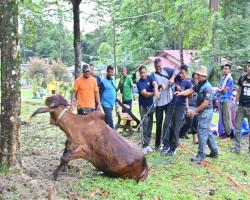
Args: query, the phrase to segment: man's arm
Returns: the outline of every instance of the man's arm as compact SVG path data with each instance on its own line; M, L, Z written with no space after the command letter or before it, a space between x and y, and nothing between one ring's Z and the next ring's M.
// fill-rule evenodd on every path
M175 95L180 96L188 96L194 93L195 92L193 88L189 88L191 89L188 89L184 91L180 92L181 91L177 91L176 90Z
M205 99L201 105L194 110L195 114L202 112L204 110L206 109L204 108L207 108L209 104L209 100L207 99Z
M101 107L100 98L99 91L97 92L95 92L95 100L97 104L97 111L101 111Z
M158 98L160 97L160 95L158 89L158 85L156 81L153 81L152 83L154 90L154 96Z
M139 93L143 94L141 95L147 98L149 97L153 97L154 96L154 92L147 92L146 89L144 89Z
M180 71L176 68L173 69L171 68L166 67L165 69L170 76L169 83L170 86L174 84L175 80L175 78L179 72Z
M101 98L105 88L104 87L103 83L101 82L99 89L99 95L100 93L99 97Z

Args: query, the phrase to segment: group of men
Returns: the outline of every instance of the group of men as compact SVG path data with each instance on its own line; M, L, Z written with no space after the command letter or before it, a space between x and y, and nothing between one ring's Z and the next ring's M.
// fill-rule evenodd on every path
M190 160L196 163L200 163L204 160L206 156L213 157L218 157L218 149L215 141L215 137L210 128L210 124L213 116L213 102L212 87L207 79L208 73L206 67L201 66L196 72L192 74L192 80L187 80L188 68L185 64L178 69L180 70L162 66L161 58L158 58L154 60L155 71L148 76L146 66L140 66L139 69L140 78L136 84L138 89L139 97L139 109L142 121L141 131L143 152L146 154L153 151L153 149L149 146L152 134L153 118L154 110L156 118L156 136L154 148L155 151L161 150L164 155L174 156L179 142L179 136L185 132L190 128L194 134L198 133L198 141L193 137L193 143L198 143L198 154ZM94 65L84 65L82 70L84 75L76 79L74 86L71 102L71 107L72 111L77 99L77 113L84 115L95 110L101 111L103 108L106 123L112 128L114 127L112 112L117 100L117 91L120 90L122 97L122 102L132 109L133 89L133 82L130 76L127 75L126 68L122 68L121 73L122 75L118 85L113 77L114 69L111 65L107 67L107 76L102 80L94 74ZM240 150L240 136L241 124L245 116L250 123L250 62L248 62L246 75L241 76L238 82L239 87L236 100L239 101L239 107L237 113L236 138L236 144L233 151L239 154ZM231 74L231 65L227 64L222 67L224 75L221 81L218 91L220 94L220 104L223 115L222 119L225 130L225 138L231 134L232 129L230 117L230 101L232 93L233 80ZM210 154L206 155L205 152L206 144L210 150ZM185 117L186 124L182 125ZM249 152L250 150L250 139L249 141Z
M75 81L72 94L71 101L71 110L73 111L75 106L77 106L77 114L86 115L91 112L96 110L99 111L103 110L105 117L105 121L110 127L114 129L114 125L112 113L117 101L117 91L121 89L122 96L122 100L123 104L128 105L132 110L132 102L133 94L132 96L133 88L133 82L130 76L127 75L126 68L122 68L121 72L122 74L118 87L117 87L115 79L113 78L114 72L114 68L109 65L106 71L106 76L103 80L98 76L94 72L94 68L93 63L89 65L82 65L82 71L83 75L79 76Z

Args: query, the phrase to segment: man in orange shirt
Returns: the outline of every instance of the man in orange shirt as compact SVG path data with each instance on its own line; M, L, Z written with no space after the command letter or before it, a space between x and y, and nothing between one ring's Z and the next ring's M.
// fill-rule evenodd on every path
M90 112L94 111L96 107L96 102L97 104L97 110L101 112L101 106L100 101L99 90L98 88L96 79L92 76L90 74L90 67L87 65L83 65L82 70L83 74L84 75L77 78L74 85L73 92L71 100L71 111L74 108L76 103L76 98L77 100L77 114L84 115L88 114Z

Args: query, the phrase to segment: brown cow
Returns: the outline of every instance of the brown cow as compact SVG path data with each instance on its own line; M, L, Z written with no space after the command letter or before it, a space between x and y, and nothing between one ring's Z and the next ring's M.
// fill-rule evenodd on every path
M61 130L65 132L67 139L61 162L57 169L53 173L53 177L56 181L59 172L65 168L70 160L74 160L79 158L83 158L91 163L99 170L112 177L117 177L135 179L137 182L145 180L148 174L148 169L146 159L141 150L135 145L130 143L105 123L103 113L95 111L87 115L78 115L74 114L67 109L67 102L61 95L55 95L47 98L45 102L46 106L38 108L32 115L33 116L40 113L50 112L50 123L54 125L59 126Z

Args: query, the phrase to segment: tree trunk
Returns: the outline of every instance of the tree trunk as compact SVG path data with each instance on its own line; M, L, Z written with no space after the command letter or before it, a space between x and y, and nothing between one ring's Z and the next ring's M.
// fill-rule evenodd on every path
M19 60L18 39L18 4L16 0L2 0L0 4L0 25L1 29L0 34L1 60L1 121L0 144L0 164L5 163L9 166L21 165L20 148L20 107L21 103L20 94L20 64Z
M179 40L179 44L180 58L180 64L183 65L184 65L183 51L183 37L182 34Z
M80 7L81 0L71 0L71 1L73 5L73 9L74 25L73 30L74 28L74 45L75 63L75 74L74 72L75 79L80 75L81 67L82 58L81 57L81 53L80 36L81 36L80 31L80 20L79 16L80 14L80 10L79 5Z

